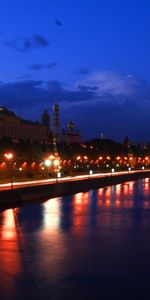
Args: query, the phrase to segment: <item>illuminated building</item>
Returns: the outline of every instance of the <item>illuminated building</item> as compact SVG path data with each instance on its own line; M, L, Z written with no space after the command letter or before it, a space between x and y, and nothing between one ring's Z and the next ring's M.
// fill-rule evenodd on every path
M28 120L24 120L16 115L14 112L8 110L6 107L2 106L1 108L0 106L0 139L2 139L5 137L10 138L15 141L21 140L25 140L29 139L32 143L34 141L47 142L48 140L49 134L49 130L48 126L37 122L33 122Z
M71 121L68 123L66 132L60 129L60 125L59 108L58 104L53 105L53 111L52 130L50 127L50 115L46 109L41 116L41 122L36 122L25 120L18 116L13 112L8 110L6 107L2 106L0 108L0 140L6 137L11 138L14 142L18 142L20 140L30 140L31 142L38 141L42 143L44 142L46 143L53 142L53 138L55 138L57 143L64 142L68 144L73 143L81 143L80 131L74 129L74 123Z

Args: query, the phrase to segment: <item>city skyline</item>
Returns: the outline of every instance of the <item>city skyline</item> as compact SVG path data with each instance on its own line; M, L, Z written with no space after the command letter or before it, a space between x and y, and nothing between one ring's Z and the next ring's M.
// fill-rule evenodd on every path
M84 139L100 136L101 131L105 137L121 141L127 134L132 141L149 141L150 82L149 73L150 63L149 59L150 41L149 37L150 29L149 19L150 3L146 1L130 1L90 1L69 1L65 0L47 1L21 1L13 1L7 0L1 4L0 18L1 22L0 40L1 46L0 95L0 102L23 117L34 121L38 119L44 109L50 109L55 102L59 104L62 114L62 125L69 119L73 120L81 132Z

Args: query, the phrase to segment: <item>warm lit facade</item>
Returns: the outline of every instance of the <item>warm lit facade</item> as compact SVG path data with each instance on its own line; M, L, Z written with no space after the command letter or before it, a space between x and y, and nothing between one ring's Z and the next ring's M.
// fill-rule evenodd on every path
M66 142L67 144L74 143L80 143L81 139L79 130L75 130L74 124L71 120L68 124L66 130L62 130L60 127L59 112L59 107L57 103L53 107L53 118L52 131L50 125L50 116L46 109L41 116L41 122L33 122L28 120L24 120L15 114L14 112L10 111L4 106L0 107L0 140L6 137L11 139L15 141L24 140L28 140L28 139L32 142L36 141L48 143L52 141L52 137L54 137L57 143Z
M4 138L5 137L10 138L17 141L20 140L25 140L29 139L31 142L35 141L46 142L48 139L49 132L49 128L45 125L38 123L30 121L24 120L19 117L14 113L10 111L5 107L0 107L0 140Z

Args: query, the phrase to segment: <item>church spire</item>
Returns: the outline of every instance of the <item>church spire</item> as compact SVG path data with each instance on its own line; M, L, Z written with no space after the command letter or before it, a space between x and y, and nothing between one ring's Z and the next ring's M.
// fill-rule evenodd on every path
M59 112L59 108L58 104L54 104L53 109L53 133L54 137L58 137L56 136L60 135L60 125Z

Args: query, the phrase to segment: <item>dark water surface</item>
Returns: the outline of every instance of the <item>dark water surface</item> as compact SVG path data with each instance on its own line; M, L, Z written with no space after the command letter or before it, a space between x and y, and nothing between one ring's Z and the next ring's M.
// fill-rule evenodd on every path
M15 299L67 299L145 299L150 299L150 179L145 179L138 181L130 182L87 192L59 198L51 199L41 204L36 204L13 209L8 209L0 212L0 300Z

